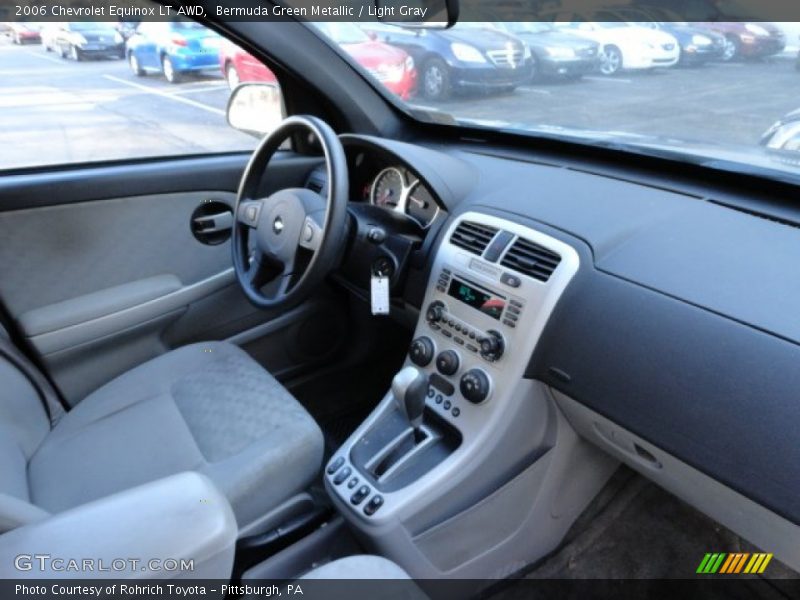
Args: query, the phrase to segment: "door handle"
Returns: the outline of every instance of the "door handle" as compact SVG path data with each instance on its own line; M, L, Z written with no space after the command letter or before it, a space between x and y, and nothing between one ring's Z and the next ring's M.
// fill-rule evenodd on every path
M232 209L227 203L217 200L205 201L193 211L190 221L190 228L193 235L200 242L207 245L217 245L226 241L230 238L234 221Z
M207 234L230 230L233 224L233 216L231 211L211 215L196 217L193 221L195 232Z

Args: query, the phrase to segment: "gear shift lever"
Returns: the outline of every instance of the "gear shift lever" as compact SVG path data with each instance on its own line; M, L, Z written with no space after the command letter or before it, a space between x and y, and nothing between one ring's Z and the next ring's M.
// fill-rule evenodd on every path
M426 395L429 385L429 379L427 374L412 366L407 366L397 373L393 379L391 387L395 402L401 412L410 423L415 432L415 436L418 440L421 428L426 399Z

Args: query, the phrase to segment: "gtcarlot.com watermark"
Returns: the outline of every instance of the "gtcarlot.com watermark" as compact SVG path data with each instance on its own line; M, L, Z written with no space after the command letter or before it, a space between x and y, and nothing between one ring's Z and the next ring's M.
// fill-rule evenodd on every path
M138 572L169 573L179 571L194 572L194 559L155 558L151 559L131 558L76 558L60 557L47 554L20 554L15 557L14 566L19 571L28 573L47 572L82 573L125 573Z

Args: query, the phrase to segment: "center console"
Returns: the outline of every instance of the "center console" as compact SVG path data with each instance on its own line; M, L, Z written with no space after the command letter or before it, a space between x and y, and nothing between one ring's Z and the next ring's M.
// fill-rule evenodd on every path
M458 216L445 233L435 259L422 310L403 370L376 409L333 456L325 468L325 486L339 509L369 544L407 568L415 577L493 577L504 559L479 560L482 550L509 543L530 516L531 508L544 480L555 473L552 462L577 446L541 384L522 378L540 336L557 301L577 271L580 259L573 247L538 231L492 215L471 212ZM480 542L485 548L470 543L481 524L498 528L483 530ZM543 534L543 548L560 534ZM600 468L593 490L609 473ZM555 469L560 473L572 459L565 457ZM564 440L563 451L554 452L560 437Z

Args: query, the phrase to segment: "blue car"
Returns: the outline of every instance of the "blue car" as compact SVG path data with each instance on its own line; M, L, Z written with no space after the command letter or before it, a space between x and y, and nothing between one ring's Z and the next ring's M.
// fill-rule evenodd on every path
M172 21L168 22L142 22L126 43L126 57L133 73L138 76L143 76L149 73L162 73L170 83L178 83L186 73L219 68L219 54L222 38L211 30L197 23L186 21Z

